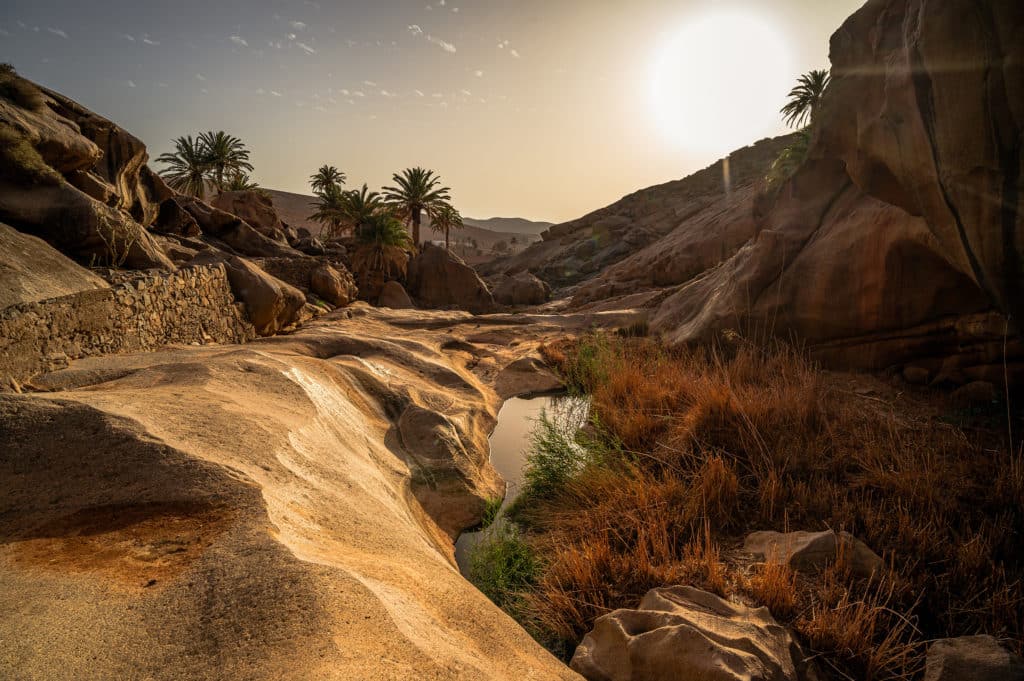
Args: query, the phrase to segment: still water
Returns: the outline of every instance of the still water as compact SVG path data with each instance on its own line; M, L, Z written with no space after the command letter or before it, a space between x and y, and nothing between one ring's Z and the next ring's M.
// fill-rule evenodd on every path
M526 399L514 398L505 402L497 417L497 424L490 438L490 458L493 466L506 482L506 493L502 508L502 512L514 502L523 484L524 472L532 441L532 435L541 417L545 412L559 423L573 421L576 429L582 426L587 414L587 404L577 398L560 395ZM460 569L464 574L468 570L469 551L480 539L484 532L468 532L461 535L456 543L456 558Z

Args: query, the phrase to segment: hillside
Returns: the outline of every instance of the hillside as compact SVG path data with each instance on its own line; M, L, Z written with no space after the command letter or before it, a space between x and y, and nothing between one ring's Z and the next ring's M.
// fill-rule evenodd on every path
M477 265L494 259L493 248L503 241L514 252L540 240L540 233L551 227L552 223L532 221L518 218L494 218L484 219L464 218L465 227L452 235L453 249L468 263ZM313 211L311 204L316 200L313 196L271 189L264 190L271 195L275 208L283 221L295 228L304 228L315 234L319 234L321 226L307 218ZM432 235L428 229L425 234Z
M792 135L773 139L766 139L734 152L729 157L687 177L635 192L610 205L572 221L553 226L543 234L543 241L514 256L495 261L483 270L487 274L513 273L526 269L536 274L556 288L574 285L586 280L644 248L654 244L681 224L705 210L714 211L752 198L755 187L761 185L771 163L792 140ZM748 230L740 230L741 234L724 241L722 256L730 254L729 248L738 248L750 235Z

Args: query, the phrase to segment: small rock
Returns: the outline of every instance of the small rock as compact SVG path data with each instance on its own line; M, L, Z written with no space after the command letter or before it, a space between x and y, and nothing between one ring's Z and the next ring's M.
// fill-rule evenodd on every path
M992 383L985 381L974 381L955 390L951 397L952 401L958 406L965 407L987 404L991 404L997 401L999 397L996 387Z
M927 384L930 377L930 372L925 368L913 366L906 366L902 373L905 380L912 385L923 385Z
M803 572L820 572L836 561L841 548L854 576L867 577L884 567L884 561L865 544L846 532L836 533L830 530L815 533L802 531L787 533L769 531L755 532L747 536L743 550L765 561L772 560L785 563L795 570Z
M982 635L938 640L930 646L927 653L924 681L1024 681L1024 659L1004 648L991 636Z

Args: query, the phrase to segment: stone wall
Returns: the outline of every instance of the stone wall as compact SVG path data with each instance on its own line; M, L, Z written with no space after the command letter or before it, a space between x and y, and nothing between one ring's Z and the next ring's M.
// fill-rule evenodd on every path
M0 311L0 390L13 387L39 373L62 368L69 360L96 355L146 351L170 344L238 343L255 339L255 330L247 320L243 306L234 298L223 265L182 269L174 273L145 275L107 289L88 291L34 303L15 305Z
M333 258L308 256L300 258L256 258L252 259L259 267L269 274L283 281L304 291L310 291L312 273L322 264L326 263L339 271L347 271L345 264L341 261Z

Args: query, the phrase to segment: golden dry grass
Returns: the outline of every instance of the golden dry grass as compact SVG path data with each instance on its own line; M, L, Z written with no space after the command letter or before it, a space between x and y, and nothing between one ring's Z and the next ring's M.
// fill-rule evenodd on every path
M1024 470L1019 443L1011 448L1003 432L969 431L950 424L936 407L921 399L884 393L882 398L850 390L850 377L822 373L793 350L780 347L767 352L742 342L724 351L668 351L652 339L598 335L545 347L544 355L579 391L589 393L602 454L552 496L520 499L515 513L543 567L522 616L539 638L557 651L569 654L597 617L619 607L634 607L649 588L683 582L768 607L779 620L788 623L828 670L862 679L912 678L919 673L925 641L938 637L986 632L1024 648L1024 553L1019 550L1024 524ZM841 562L820 576L796 576L784 565L746 566L736 549L751 530L849 530L883 556L892 569L868 582L853 578Z

